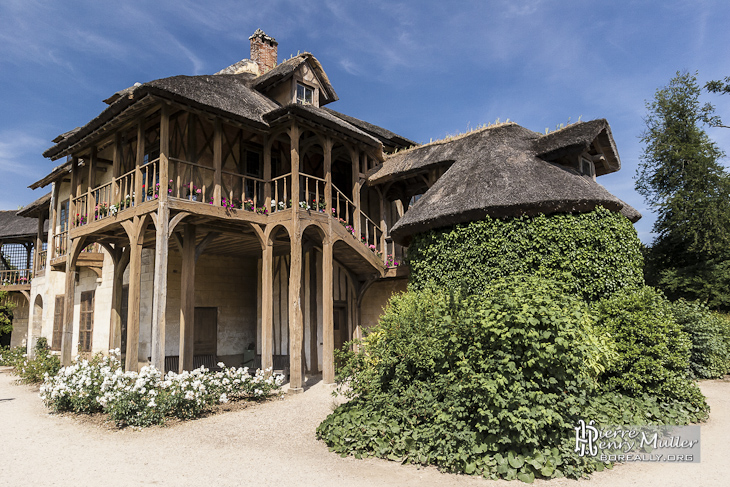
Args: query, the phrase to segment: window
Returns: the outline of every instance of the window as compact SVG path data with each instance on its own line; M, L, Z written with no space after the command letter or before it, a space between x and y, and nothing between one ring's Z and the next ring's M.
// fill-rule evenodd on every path
M297 91L296 98L297 104L313 104L314 93L313 89L304 85L297 83Z
M593 162L585 158L581 158L580 165L580 171L582 175L591 177L595 177L595 171Z
M60 206L59 217L58 215L59 220L58 225L59 223L59 234L68 230L69 210L69 200L64 200L66 201L61 202Z
M56 295L55 298L54 319L53 324L53 331L51 349L55 351L60 351L61 347L64 313L65 295Z
M79 341L78 352L91 352L93 328L94 298L94 291L81 292L81 304L79 328Z

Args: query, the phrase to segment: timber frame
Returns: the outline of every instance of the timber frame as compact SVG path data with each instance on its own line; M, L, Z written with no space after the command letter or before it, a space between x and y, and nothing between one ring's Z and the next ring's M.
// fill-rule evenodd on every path
M304 384L305 320L321 321L321 336L313 329L309 347L316 358L316 342L320 339L323 382L334 382L334 320L333 275L335 268L344 269L354 306L359 292L374 281L395 276L388 268L388 255L397 252L387 232L386 215L393 210L378 189L366 187L366 173L384 160L382 142L356 129L343 129L319 112L293 105L274 110L265 127L161 93L147 94L52 155L67 158L67 163L37 184L53 183L48 265L65 274L61 361L70 365L74 346L75 299L80 265L97 269L100 281L105 257L111 261L112 288L108 348L122 347L126 370L137 370L145 360L140 355L140 309L144 250L154 253L150 364L165 371L169 293L170 251L180 255L179 326L179 371L192 369L195 350L196 268L201 254L213 251L218 255L248 256L260 261L260 364L266 370L274 368L273 292L275 259L286 255L288 266L288 367L291 391L301 391ZM347 340L361 336L357 311L352 309ZM304 283L304 270L313 277L321 261L321 276ZM123 301L122 288L127 280L128 298Z

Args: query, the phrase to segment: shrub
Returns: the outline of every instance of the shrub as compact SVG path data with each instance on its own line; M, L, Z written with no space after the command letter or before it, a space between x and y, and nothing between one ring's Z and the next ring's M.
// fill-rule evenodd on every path
M711 310L705 305L698 302L689 302L681 299L672 303L672 311L677 322L688 335L691 341L690 370L691 376L695 378L710 379L721 377L730 370L730 323L727 318Z
M409 462L436 465L446 470L529 481L537 477L579 477L603 465L574 454L571 433L593 386L588 377L592 374L591 357L606 353L605 339L587 339L593 320L584 301L565 293L562 286L533 277L521 277L485 286L483 294L461 298L426 289L394 297L378 325L358 353L351 353L339 379L350 387L351 401L339 407L318 427L317 434L336 452L358 456L371 455Z
M414 290L423 289L430 283L445 289L462 289L464 294L481 293L492 281L510 275L533 274L570 283L571 289L591 302L627 287L637 288L643 285L643 260L640 241L630 221L621 215L600 207L590 213L511 218L504 220L490 218L428 232L415 236L409 248L408 259L411 269L410 283Z
M676 402L689 404L695 411L698 419L704 417L709 409L699 389L688 377L691 341L675 320L671 304L660 292L647 286L637 289L627 289L596 303L593 308L602 327L612 335L620 357L601 375L600 380L605 391L614 391L633 397L641 397L646 394L656 397L659 402Z
M20 346L11 348L9 347L4 347L0 346L0 366L9 366L14 367L20 362L25 359L26 355L26 351L25 347Z
M103 385L106 379L122 369L117 351L112 351L108 356L98 353L89 360L84 358L77 358L72 365L63 368L56 374L47 374L40 389L41 396L46 406L57 412L68 411L79 413L92 413L100 411L102 407L98 400L101 395Z
M267 376L259 369L254 376L249 375L247 368L227 368L221 363L222 371L211 373L203 367L190 372L176 374L171 372L164 376L154 367L143 367L140 372L123 372L118 358L119 350L114 350L107 356L99 354L89 360L77 358L71 366L62 368L55 376L47 375L40 389L41 396L46 406L57 412L68 411L79 413L89 413L103 411L119 426L144 426L163 423L166 417L177 417L183 419L191 419L199 416L213 405L233 399L259 399L277 392L283 382L283 376Z
M47 346L43 346L43 341L40 346L36 346L34 354L32 358L28 358L24 353L22 360L18 360L15 364L15 368L14 372L19 378L20 382L28 384L38 384L43 382L46 376L53 376L57 374L60 368L60 362L58 357L52 354Z

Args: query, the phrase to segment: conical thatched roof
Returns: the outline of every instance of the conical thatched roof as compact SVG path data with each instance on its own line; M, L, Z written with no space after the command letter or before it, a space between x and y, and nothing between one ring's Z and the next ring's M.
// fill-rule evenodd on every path
M603 127L594 135L605 134L612 141L605 120L577 124L570 130L565 129L544 136L515 124L505 124L484 129L447 141L430 144L390 156L381 167L370 175L370 184L397 180L401 175L406 176L421 168L431 167L450 161L451 166L401 219L392 228L391 235L398 242L407 243L412 235L432 229L480 219L490 216L499 218L538 214L587 212L600 205L612 211L621 212L634 222L640 218L638 212L614 196L590 177L582 175L572 168L548 161L541 157L547 149L550 154L558 154L563 146L591 147L592 141L585 143L599 127ZM619 161L614 144L605 144L605 160ZM575 154L577 148L565 152Z

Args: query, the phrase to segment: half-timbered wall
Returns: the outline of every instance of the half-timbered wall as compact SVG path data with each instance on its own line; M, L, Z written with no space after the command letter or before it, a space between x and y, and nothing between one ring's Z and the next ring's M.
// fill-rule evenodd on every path
M322 254L317 248L304 254L302 260L302 307L304 344L303 342L305 364L308 371L314 372L313 363L317 364L316 371L322 371L323 345L322 296L320 290L322 286ZM289 355L289 311L288 307L289 287L289 267L290 259L288 255L273 257L273 355ZM347 320L346 341L355 337L356 309L355 289L352 282L344 268L335 262L333 274L333 299L335 306L345 307ZM257 316L257 353L261 354L261 315L260 310ZM259 295L261 295L261 279L260 274L261 262L259 261L258 283ZM259 298L258 305L259 311L261 306Z

